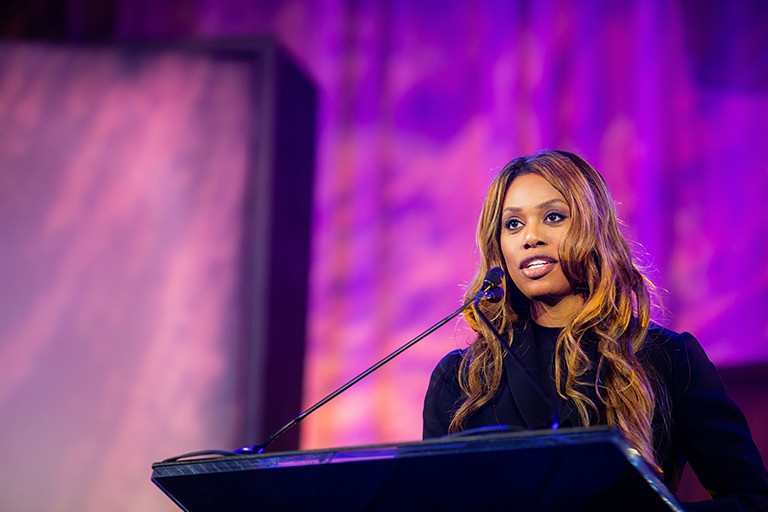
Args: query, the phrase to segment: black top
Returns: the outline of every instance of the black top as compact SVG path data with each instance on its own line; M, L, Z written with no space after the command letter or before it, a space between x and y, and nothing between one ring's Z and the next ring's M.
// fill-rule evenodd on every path
M638 355L657 378L657 385L665 388L669 396L671 409L671 423L666 429L659 417L654 419L654 446L664 473L663 477L670 489L675 490L687 459L703 486L716 498L712 501L686 505L686 510L768 511L768 474L752 438L744 416L728 396L714 367L695 338L688 333L679 334L652 324L643 349ZM557 397L554 386L552 351L558 330L536 326L514 331L514 343L505 355L502 382L492 400L465 420L465 429L494 425L506 425L511 428L534 429L545 427L551 423L553 404L558 408L561 427L582 425L578 413L571 403ZM445 356L432 373L424 405L424 438L446 435L452 415L466 397L458 384L457 373L463 351L457 350ZM581 391L598 405L593 386L585 386ZM591 359L597 355L596 348L587 343L586 350ZM587 382L594 382L596 377L593 369L584 377ZM518 361L527 368L527 372L520 371ZM599 423L592 417L592 424Z
M564 403L557 395L554 376L554 351L557 338L563 328L544 327L534 323L532 324L533 338L524 338L527 347L526 353L520 360L529 370L539 386L546 394L548 399L553 402L553 406L557 406L559 414L563 414Z

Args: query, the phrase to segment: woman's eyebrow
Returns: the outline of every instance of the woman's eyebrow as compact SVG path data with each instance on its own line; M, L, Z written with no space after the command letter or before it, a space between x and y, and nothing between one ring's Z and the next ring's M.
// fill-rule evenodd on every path
M567 207L567 203L561 199L555 198L541 203L534 208L541 210L548 208L556 204L559 204ZM523 210L518 207L510 207L512 206L504 208L503 212L519 213Z

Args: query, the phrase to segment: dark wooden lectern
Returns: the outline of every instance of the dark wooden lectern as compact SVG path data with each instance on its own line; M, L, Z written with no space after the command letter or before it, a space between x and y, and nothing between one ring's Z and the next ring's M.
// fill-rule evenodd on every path
M553 431L494 433L448 437L421 442L270 454L229 456L212 459L157 463L153 465L153 482L184 510L191 512L252 511L502 511L682 511L681 507L657 475L614 428L582 428Z

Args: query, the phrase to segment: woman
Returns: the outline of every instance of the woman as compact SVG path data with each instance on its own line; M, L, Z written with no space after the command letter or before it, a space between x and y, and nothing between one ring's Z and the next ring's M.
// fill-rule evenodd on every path
M696 509L768 510L768 476L741 412L727 396L718 375L695 338L688 333L678 334L650 322L651 284L633 262L629 246L619 229L614 205L603 177L581 157L564 151L546 151L513 160L502 169L489 188L479 221L478 240L481 257L478 273L466 292L468 300L482 288L483 277L491 267L504 267L504 300L498 303L481 302L479 307L505 341L500 344L493 332L469 309L465 316L478 335L467 349L450 353L438 365L431 377L424 408L424 438L433 437L479 427L499 424L522 429L548 428L558 415L560 426L614 425L648 462L658 469L672 491L676 488L686 459L716 500L698 505ZM517 362L527 367L527 372L520 371Z

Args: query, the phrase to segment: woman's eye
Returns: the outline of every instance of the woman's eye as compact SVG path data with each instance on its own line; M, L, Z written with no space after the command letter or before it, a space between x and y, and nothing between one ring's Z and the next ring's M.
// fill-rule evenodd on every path
M558 212L551 212L546 215L545 220L550 223L557 223L563 221L566 217L562 214Z
M522 225L519 220L513 218L505 221L504 224L505 229L509 230L513 230L518 229Z

